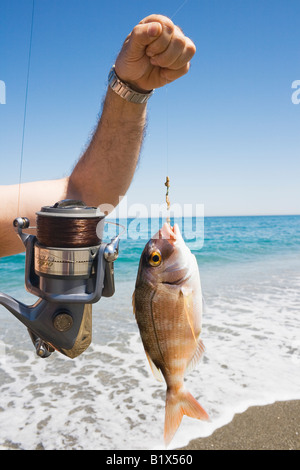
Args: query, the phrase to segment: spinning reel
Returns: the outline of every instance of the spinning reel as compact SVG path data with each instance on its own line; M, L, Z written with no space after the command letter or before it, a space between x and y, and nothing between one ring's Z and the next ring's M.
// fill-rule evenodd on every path
M101 297L110 297L115 293L114 278L114 262L118 256L119 236L114 237L108 244L102 242L105 215L96 208L86 206L82 201L64 200L53 205L42 207L40 212L37 212L37 236L23 232L30 224L28 219L20 217L14 220L14 226L26 249L25 274L25 286L27 291L39 297L34 305L28 306L5 294L0 293L0 303L4 306L19 320L26 326L38 356L47 357L56 350L71 358L75 358L87 349L91 342L92 334L92 304L98 302Z

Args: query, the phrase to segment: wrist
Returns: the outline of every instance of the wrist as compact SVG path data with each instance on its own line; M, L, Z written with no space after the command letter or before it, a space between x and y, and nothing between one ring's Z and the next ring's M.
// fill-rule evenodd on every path
M115 72L118 78L129 87L134 91L139 92L137 93L145 94L149 93L153 91L152 89L144 89L138 86L136 82L132 80L128 80L122 76L122 73L120 73L117 65L115 65Z
M117 73L114 65L109 73L108 80L110 88L117 94L127 101L134 103L142 104L146 103L153 94L154 90L143 90L138 87L134 82L129 82L122 79Z

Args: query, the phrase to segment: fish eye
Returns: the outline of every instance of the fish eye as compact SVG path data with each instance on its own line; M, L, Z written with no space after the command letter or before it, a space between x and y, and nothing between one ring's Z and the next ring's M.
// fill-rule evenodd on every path
M150 256L149 260L149 264L152 266L156 266L160 265L161 261L161 253L158 251L153 251Z

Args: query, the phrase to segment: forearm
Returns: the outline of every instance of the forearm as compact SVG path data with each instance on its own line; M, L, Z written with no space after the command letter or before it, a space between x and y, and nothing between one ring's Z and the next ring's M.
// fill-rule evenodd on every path
M108 89L101 117L96 130L87 149L75 167L69 179L67 192L69 197L79 197L87 204L97 206L101 204L109 204L115 207L119 202L119 197L124 196L132 180L139 157L143 138L146 119L146 105L131 103L120 97L110 89Z
M19 216L29 218L31 227L36 225L36 212L40 210L43 205L51 205L60 200L68 197L66 190L68 182L68 178L63 178L58 180L40 181L25 183L18 185L0 186L0 198L2 206L0 213L0 257L12 255L24 251L24 246L13 228L13 220Z

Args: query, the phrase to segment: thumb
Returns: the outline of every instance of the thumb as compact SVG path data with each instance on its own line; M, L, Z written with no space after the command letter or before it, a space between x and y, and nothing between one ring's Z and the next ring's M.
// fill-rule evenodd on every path
M146 47L158 38L162 32L162 25L158 22L152 22L150 23L142 24L138 24L133 30L131 34L130 39L132 51L140 52Z
M148 27L147 32L149 38L149 40L150 38L152 43L152 38L156 38L161 34L162 30L162 25L158 22L154 22L144 25Z

